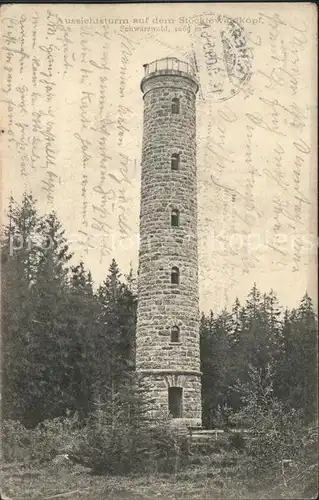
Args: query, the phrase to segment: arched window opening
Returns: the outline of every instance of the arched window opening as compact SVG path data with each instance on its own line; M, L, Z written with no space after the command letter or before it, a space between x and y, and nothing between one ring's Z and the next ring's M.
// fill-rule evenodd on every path
M171 213L171 226L175 227L179 226L179 210L175 209L173 209Z
M168 392L168 399L169 413L172 417L173 418L181 418L182 416L182 407L183 393L183 389L180 387L169 387Z
M178 326L173 326L171 329L171 342L174 343L178 343L180 340L180 330Z
M180 112L180 102L178 98L173 98L172 101L172 113L175 114L179 114Z
M178 153L173 153L171 157L171 170L175 170L173 171L179 170L180 156Z
M179 269L177 267L173 267L171 273L171 283L174 284L179 284Z

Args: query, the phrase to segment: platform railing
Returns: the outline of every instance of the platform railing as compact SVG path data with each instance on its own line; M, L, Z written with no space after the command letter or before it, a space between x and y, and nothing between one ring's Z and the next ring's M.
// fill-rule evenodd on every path
M191 65L185 62L173 57L168 57L170 58L165 58L153 61L153 62L144 65L145 77L151 73L156 72L162 70L172 70L181 71L193 75L193 69Z

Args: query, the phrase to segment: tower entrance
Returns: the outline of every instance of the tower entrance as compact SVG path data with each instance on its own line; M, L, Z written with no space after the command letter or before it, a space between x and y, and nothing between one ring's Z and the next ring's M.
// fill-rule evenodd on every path
M168 390L168 400L169 414L174 418L182 418L182 403L183 389L180 387L170 387Z

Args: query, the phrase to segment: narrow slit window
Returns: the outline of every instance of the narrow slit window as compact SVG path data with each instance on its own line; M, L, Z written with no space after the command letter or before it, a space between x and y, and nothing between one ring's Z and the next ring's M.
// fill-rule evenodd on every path
M171 170L177 171L178 169L179 171L180 155L177 153L173 153L171 157Z
M179 225L179 210L175 209L173 209L171 213L171 226L174 227L178 227Z
M179 271L178 267L173 267L171 273L171 284L179 284Z
M180 112L180 102L178 98L173 98L172 101L172 113L175 114L179 114Z
M180 330L178 326L173 326L171 329L171 342L174 343L178 343L180 340Z
M173 418L181 418L182 416L182 407L183 393L183 389L180 387L169 387L168 392L168 399L169 413L172 417Z

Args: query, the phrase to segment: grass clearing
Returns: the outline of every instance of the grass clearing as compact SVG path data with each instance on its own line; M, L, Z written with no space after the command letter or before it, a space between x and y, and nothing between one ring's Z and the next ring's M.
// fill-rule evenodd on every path
M57 467L52 465L41 468L36 466L32 467L22 463L14 463L1 466L0 475L2 500L75 500L84 498L88 500L212 500L234 499L251 500L266 498L303 498L287 496L280 490L270 492L271 488L267 491L252 491L247 489L245 485L235 480L233 476L225 477L221 480L221 476L217 470L209 477L205 476L205 469L192 469L175 475L171 474L119 476L100 476L92 475L90 470L81 466Z
M63 467L58 468L52 465L42 468L31 468L25 464L15 463L1 467L1 489L3 500L37 500L62 499L72 500L84 498L88 500L151 500L155 499L166 500L202 500L211 499L234 498L235 491L225 491L214 478L205 477L202 470L191 470L187 473L172 475L164 474L145 476L93 476L89 470L79 466Z

